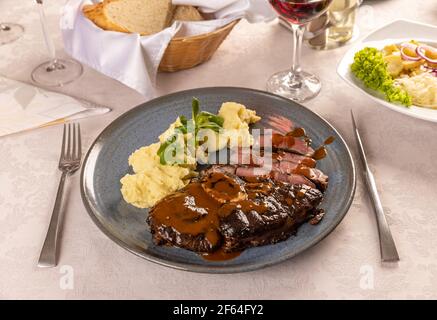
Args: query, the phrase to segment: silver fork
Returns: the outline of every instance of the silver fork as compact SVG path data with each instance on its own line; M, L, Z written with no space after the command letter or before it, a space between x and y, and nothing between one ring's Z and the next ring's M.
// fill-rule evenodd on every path
M47 233L40 255L38 262L38 267L55 267L57 264L58 250L57 245L61 227L62 215L61 207L64 185L67 177L73 174L80 168L82 151L81 146L80 124L64 124L63 137L61 150L61 154L59 162L59 169L62 173L58 189L55 203Z

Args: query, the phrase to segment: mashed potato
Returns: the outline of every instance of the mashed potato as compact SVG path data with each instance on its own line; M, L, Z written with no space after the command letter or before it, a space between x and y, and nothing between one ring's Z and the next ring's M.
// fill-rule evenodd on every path
M191 165L162 165L157 154L160 144L164 142L174 133L174 129L182 124L178 117L175 122L171 124L169 128L159 136L159 142L141 148L137 150L130 156L128 161L133 170L134 174L127 174L120 181L122 186L121 192L125 201L139 208L145 208L153 206L164 197L182 188L188 183L190 178L196 175L196 162L194 157L185 154L186 163L191 163ZM204 131L204 137L209 136L205 140L203 147L207 147L208 152L216 151L224 148L228 146L232 147L239 144L243 146L249 146L253 144L253 138L249 131L249 124L259 121L260 117L256 115L256 112L248 109L243 105L233 102L227 102L222 104L218 114L224 118L223 129L219 134L211 130ZM205 153L199 152L199 159L203 160L207 159ZM183 136L178 136L178 140L183 144Z
M231 148L238 146L248 147L253 144L253 138L249 130L249 125L255 123L261 119L260 117L256 115L256 111L248 109L243 105L235 102L224 102L222 105L218 113L224 120L223 125L223 131L220 133L218 147L215 149L210 149L210 151L215 151L223 148L227 146Z
M223 128L228 130L237 129L243 129L248 131L249 127L249 124L255 123L261 119L260 117L256 115L256 111L248 109L243 105L238 103L232 102L226 102L222 104L222 105L218 113L218 115L224 118Z
M193 167L184 167L176 165L172 166L168 165L161 165L157 153L160 143L156 143L136 150L129 158L129 164L133 167L134 174L127 174L120 181L122 185L121 192L125 201L137 207L142 208L150 207L167 195L183 187L189 182L188 178L193 176Z
M437 108L437 77L434 76L428 73L423 73L418 75L410 77L400 78L395 81L402 86L412 98L412 102L416 105L421 106L432 108Z
M256 115L256 111L248 109L243 105L238 103L232 102L227 102L222 104L218 114L224 118L223 128L225 129L223 135L227 137L229 147L231 148L240 146L245 147L250 147L253 143L253 138L249 131L249 125L258 121L262 118Z

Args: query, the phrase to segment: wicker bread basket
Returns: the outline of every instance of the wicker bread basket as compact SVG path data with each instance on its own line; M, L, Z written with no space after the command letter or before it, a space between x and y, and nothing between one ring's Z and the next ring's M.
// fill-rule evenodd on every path
M164 54L159 67L159 71L164 72L173 72L191 68L209 60L220 45L238 22L240 20L236 20L212 32L190 37L183 37L173 38L170 42Z

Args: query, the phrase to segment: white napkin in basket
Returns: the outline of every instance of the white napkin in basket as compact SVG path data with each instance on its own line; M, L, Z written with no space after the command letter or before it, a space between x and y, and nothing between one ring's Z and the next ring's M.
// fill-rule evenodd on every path
M276 14L267 0L173 0L173 5L190 5L198 7L199 10L205 13L214 13L214 16L219 19L231 17L245 18L247 20L252 23L263 22L271 20L275 18Z
M275 17L270 7L261 5L265 0L173 0L173 4L188 4L192 3L199 6L208 13L217 13L217 19L204 21L188 22L176 22L171 26L156 34L148 36L140 36L136 34L129 34L109 31L105 31L96 26L83 15L82 7L87 4L91 4L92 0L68 0L62 11L60 23L65 49L74 58L108 76L117 80L141 93L148 99L153 98L155 94L154 85L157 71L163 55L173 36L187 36L196 35L213 31L236 19L246 17L251 22L267 21Z

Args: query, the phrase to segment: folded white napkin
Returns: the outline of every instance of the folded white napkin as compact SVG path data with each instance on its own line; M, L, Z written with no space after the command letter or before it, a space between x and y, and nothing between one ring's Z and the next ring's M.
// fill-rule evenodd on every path
M173 0L173 5L190 5L198 7L199 10L205 13L214 13L214 15L217 19L221 19L231 17L245 18L247 20L252 23L263 22L271 20L275 18L276 14L267 0Z
M41 89L28 84L8 79L0 76L0 137L10 134L35 128L47 125L59 121L87 110L81 103L71 97Z
M61 28L65 49L71 56L104 74L119 81L141 93L148 99L153 98L155 94L154 85L157 72L160 62L169 43L174 36L191 36L211 32L237 19L245 17L251 22L268 21L275 17L273 12L266 0L173 0L173 4L193 4L200 7L204 12L213 13L216 19L203 21L189 22L175 22L171 26L156 34L148 36L141 36L137 34L129 34L109 31L105 31L96 26L83 15L82 7L87 4L91 4L92 0L68 0L62 11L61 20Z

